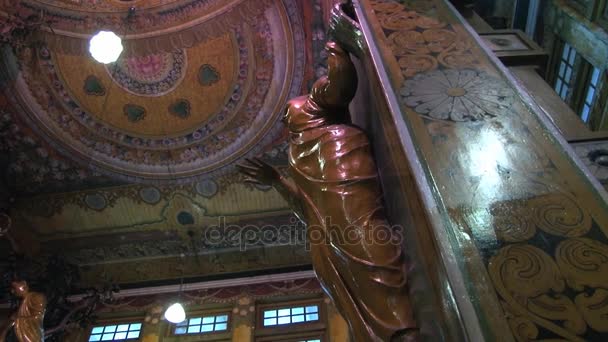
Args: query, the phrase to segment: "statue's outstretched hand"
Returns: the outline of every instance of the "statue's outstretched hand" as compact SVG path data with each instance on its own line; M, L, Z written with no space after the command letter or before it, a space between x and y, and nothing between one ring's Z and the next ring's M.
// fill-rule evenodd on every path
M250 183L262 185L268 185L272 186L280 183L281 175L279 171L274 167L265 162L258 158L251 159L245 159L246 163L241 164L237 165L240 171L248 177L245 181Z

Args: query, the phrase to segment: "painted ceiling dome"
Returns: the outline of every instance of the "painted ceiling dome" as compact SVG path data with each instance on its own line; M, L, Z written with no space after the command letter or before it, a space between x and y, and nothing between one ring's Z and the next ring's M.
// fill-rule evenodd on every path
M15 106L21 110L26 122L63 155L105 175L136 182L189 182L214 173L221 173L243 157L254 154L281 134L282 128L278 119L287 99L298 95L302 87L305 59L297 44L304 45L302 27L295 0L253 1L236 0L224 1L197 0L183 1L96 1L92 0L46 1L21 1L21 10L34 12L44 9L46 15L54 18L53 31L46 34L45 45L29 52L27 58L20 56L20 71L9 90ZM86 45L90 36L100 29L112 29L124 38L126 51L116 63L105 65L98 63L86 53ZM125 18L125 10L136 5L136 14Z

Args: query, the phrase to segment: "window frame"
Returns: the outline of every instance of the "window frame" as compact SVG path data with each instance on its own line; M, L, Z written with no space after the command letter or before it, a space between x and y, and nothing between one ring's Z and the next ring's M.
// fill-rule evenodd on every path
M326 306L322 298L307 299L288 301L266 303L258 304L256 308L256 318L255 341L276 341L276 337L282 337L281 341L290 341L290 338L296 339L301 338L321 338L322 341L328 341L327 336L327 315ZM301 306L317 305L319 318L317 321L309 322L303 322L272 326L264 326L264 310L276 309L276 310ZM287 340L282 339L287 337Z
M602 70L585 61L584 66L582 66L582 73L581 73L584 77L578 98L577 113L583 122L587 124L590 122L595 107L598 101L597 100L599 96L600 89L602 78ZM586 104L590 107L586 121L583 117L583 110ZM589 92L590 88L594 88L594 93L590 103L587 103L587 99ZM594 85L592 84L594 71L597 70L598 72L598 76L597 83Z
M89 342L93 329L97 327L104 327L113 325L136 324L141 324L140 333L138 337L133 339L129 339L119 340L118 341L140 341L142 337L142 334L144 326L144 319L140 317L134 318L104 319L100 320L94 324L90 325L87 331L88 331L83 341ZM110 341L116 341L114 339ZM101 339L99 342L103 342Z
M591 129L595 131L604 130L608 130L608 69L600 70L600 74L598 88L596 95L594 106L591 111L589 120L588 125Z
M315 323L319 322L321 319L320 311L321 309L319 305L315 303L308 303L306 304L301 304L291 305L287 306L283 305L276 307L271 307L261 310L260 322L262 328L267 328L280 327L290 325L295 325ZM276 316L266 317L266 313L269 311L275 311ZM281 323L279 322L281 318L286 318L289 317L290 323ZM302 316L302 321L297 322L293 322L293 318L297 316ZM272 325L266 325L266 320L273 320L273 319L277 322ZM315 315L316 313L317 319L307 320L307 315ZM306 309L310 307L317 307L316 311L312 312L308 312ZM289 314L280 316L280 311L284 310L289 310ZM293 310L297 308L303 310L303 312L294 314Z
M178 338L184 338L200 336L213 336L225 334L232 334L233 313L231 308L219 308L215 309L208 309L196 310L186 313L186 319L188 320L192 318L201 318L207 316L214 316L227 315L227 320L226 322L227 326L226 330L206 332L178 334L175 334L175 329L177 328L177 324L166 322L166 330L165 337Z
M560 40L558 49L556 49L556 61L553 71L554 75L552 83L552 87L559 97L566 103L572 107L572 101L575 97L577 78L577 62L580 57L580 55L574 47L568 43ZM560 76L562 64L564 62L564 76ZM569 68L570 70L570 77L567 83L565 81ZM567 86L567 91L564 97L561 96L564 89L564 86ZM567 48L569 48L568 55L564 60L564 54ZM558 87L558 82L562 82L561 87ZM572 57L572 53L574 53L573 59Z

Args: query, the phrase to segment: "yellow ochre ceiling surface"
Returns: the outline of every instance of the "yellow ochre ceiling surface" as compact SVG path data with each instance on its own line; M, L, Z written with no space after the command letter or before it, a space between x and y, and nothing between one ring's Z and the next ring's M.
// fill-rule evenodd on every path
M116 65L105 66L95 61L88 56L77 56L59 53L53 55L54 62L69 93L76 99L83 109L91 114L94 118L124 132L136 135L161 137L179 134L198 127L222 109L238 76L238 49L236 38L228 33L220 37L203 42L191 48L180 49L173 53L162 52L157 54L124 58ZM144 109L143 117L125 115L124 107L129 105L137 106Z
M312 22L305 16L322 16L315 1L303 3L293 0L258 0L44 1L22 0L0 9L4 14L16 11L23 16L41 13L52 22L52 30L43 28L41 44L15 52L3 50L0 78L0 148L9 156L5 166L11 192L16 200L10 211L15 235L32 244L33 253L61 254L70 262L82 266L83 286L100 281L131 283L163 280L181 276L198 276L306 265L310 262L301 240L290 246L273 241L253 241L246 251L238 240L209 241L209 230L248 226L293 227L296 222L281 197L272 189L245 184L234 166L247 157L260 157L280 167L286 164L285 131L280 119L286 101L303 93L313 73L307 57L315 53L311 38ZM100 29L111 30L124 37L125 52L115 64L103 65L94 61L86 51L89 37ZM188 261L179 261L182 254L188 254ZM183 263L180 269L167 266ZM134 14L127 14L130 7L135 7ZM122 272L128 269L138 269L133 273Z

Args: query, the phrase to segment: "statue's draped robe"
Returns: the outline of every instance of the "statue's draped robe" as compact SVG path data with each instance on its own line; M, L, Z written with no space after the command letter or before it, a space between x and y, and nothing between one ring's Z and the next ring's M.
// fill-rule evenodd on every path
M44 295L36 292L28 292L23 299L17 313L17 317L15 320L14 331L18 341L21 342L39 342L43 341L43 330L42 330L44 315L46 304L46 299Z
M406 272L400 243L389 243L386 237L395 233L386 221L381 201L381 192L368 138L359 128L340 122L348 122L348 113L346 108L327 109L322 107L310 97L305 96L292 100L288 108L287 117L290 134L290 148L289 155L290 171L299 191L301 216L306 221L312 259L316 274L324 288L351 326L355 341L389 341L396 332L415 327L406 290Z

